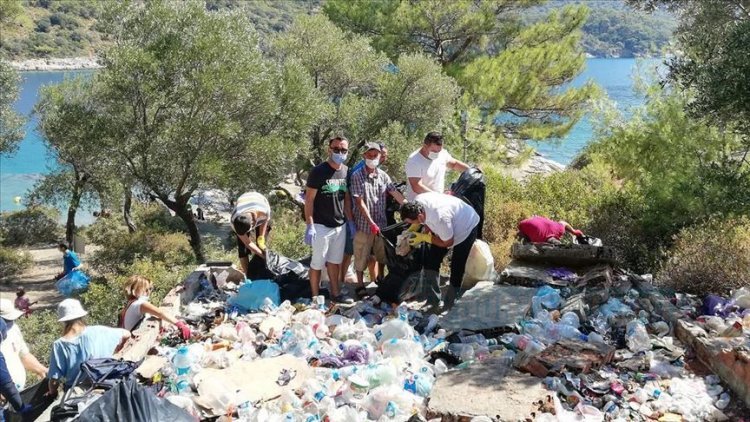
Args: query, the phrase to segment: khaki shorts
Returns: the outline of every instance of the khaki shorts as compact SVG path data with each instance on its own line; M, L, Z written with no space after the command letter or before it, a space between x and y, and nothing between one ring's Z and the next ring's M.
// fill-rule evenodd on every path
M358 272L363 272L368 266L369 259L371 255L375 255L376 260L380 263L385 263L386 261L385 250L383 240L380 236L359 231L357 231L354 238L354 258L355 270Z

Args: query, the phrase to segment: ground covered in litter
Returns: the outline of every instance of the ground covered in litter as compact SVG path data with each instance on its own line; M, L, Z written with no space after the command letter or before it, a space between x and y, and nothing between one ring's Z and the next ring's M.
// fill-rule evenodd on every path
M696 357L695 353L675 338L675 324L665 317L641 286L650 284L648 279L603 265L573 271L564 267L540 267L518 272L525 264L515 263L516 272L494 282L481 282L465 293L452 310L442 315L422 314L419 302L392 305L373 296L346 307L317 298L291 303L255 297L254 313L236 304L242 286L207 271L187 280L181 312L196 334L187 345L173 332L166 332L138 370L142 383L155 386L158 394L202 420L277 421L456 420L492 420L587 421L618 420L701 421L741 420L749 414L736 395ZM704 328L707 336L720 338L737 351L750 346L741 294L706 312L700 299L682 295L666 297L694 325Z

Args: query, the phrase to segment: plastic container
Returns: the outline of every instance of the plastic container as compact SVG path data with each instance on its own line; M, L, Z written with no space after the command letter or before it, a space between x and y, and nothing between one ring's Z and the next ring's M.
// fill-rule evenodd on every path
M466 362L474 359L474 349L471 345L467 344L459 343L450 343L447 348L448 352L459 358L462 362Z
M414 329L403 319L396 318L388 321L381 325L376 327L375 332L375 337L379 345L381 345L392 339L412 339L415 335Z
M172 360L176 380L175 384L178 394L182 395L186 395L190 393L190 377L192 361L189 355L188 347L184 346L178 349Z
M571 326L574 328L578 329L580 326L580 320L577 314L576 314L572 312L565 312L561 317L559 323Z

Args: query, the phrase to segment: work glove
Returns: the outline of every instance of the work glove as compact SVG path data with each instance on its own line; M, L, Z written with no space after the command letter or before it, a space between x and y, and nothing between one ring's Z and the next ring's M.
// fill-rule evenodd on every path
M410 237L409 241L409 245L413 247L417 246L422 243L432 243L432 235L429 233L416 233Z
M312 245L316 236L316 232L315 228L313 224L308 224L307 227L304 239L304 243L309 246L313 246Z
M356 233L356 226L354 222L355 221L347 221L348 231L348 233L349 237L353 239Z
M372 234L375 235L379 234L381 230L380 229L378 225L374 223L371 223L370 225L370 229Z
M265 238L263 235L257 237L256 242L258 246L261 250L265 250L266 249Z
M418 232L421 226L421 224L417 223L413 223L415 224L411 224L407 230L407 231L411 232L416 233Z
M176 326L179 329L180 333L180 337L184 340L188 340L190 339L192 334L191 330L187 324L183 321L177 321Z

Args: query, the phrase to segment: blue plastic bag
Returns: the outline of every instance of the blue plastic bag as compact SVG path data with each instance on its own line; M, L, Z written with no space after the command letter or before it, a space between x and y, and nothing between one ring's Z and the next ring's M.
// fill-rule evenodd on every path
M90 279L83 271L75 270L69 273L61 279L57 281L56 286L59 292L66 297L70 297L74 294L88 288Z
M270 280L258 280L254 281L249 281L241 285L237 294L228 300L228 305L236 307L241 311L245 312L254 311L261 309L266 298L270 298L274 305L278 306L280 302L280 293L279 286L274 282Z

